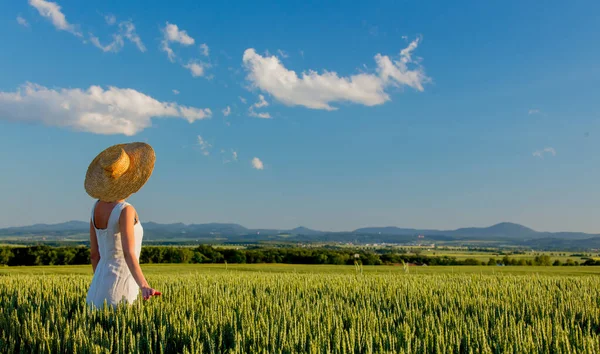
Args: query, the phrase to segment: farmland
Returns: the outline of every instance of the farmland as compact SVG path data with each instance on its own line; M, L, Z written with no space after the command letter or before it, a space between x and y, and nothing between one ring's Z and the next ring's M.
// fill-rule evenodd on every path
M150 283L165 294L161 298L135 303L132 307L103 311L88 311L84 301L91 274L90 266L0 267L0 351L8 353L20 350L42 352L185 352L390 353L438 353L459 352L502 353L571 352L600 353L600 280L598 267L424 267L370 266L242 265L187 265L143 265Z

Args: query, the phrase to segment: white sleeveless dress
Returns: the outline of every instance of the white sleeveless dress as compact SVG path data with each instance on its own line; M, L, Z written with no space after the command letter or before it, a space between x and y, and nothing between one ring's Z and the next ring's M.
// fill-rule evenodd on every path
M102 308L105 302L109 305L115 306L122 302L130 304L134 302L138 296L139 292L139 288L128 267L123 254L119 221L122 210L130 204L125 202L120 203L115 206L112 211L109 218L106 229L97 229L94 218L94 211L98 202L97 201L92 209L91 221L96 233L100 256L100 260L96 268L87 296L86 301L88 305ZM135 245L135 254L138 259L140 255L143 235L143 227L138 219L134 227Z

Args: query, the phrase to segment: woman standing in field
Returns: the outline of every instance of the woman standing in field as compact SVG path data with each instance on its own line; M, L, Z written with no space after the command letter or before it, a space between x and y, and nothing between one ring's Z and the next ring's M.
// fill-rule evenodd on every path
M155 161L155 153L150 145L143 143L131 143L112 146L100 153L89 165L85 180L85 190L92 198L97 199L92 209L90 224L90 238L91 258L94 275L85 301L92 306L101 307L105 304L114 306L122 302L130 304L135 301L141 287L144 300L161 293L150 287L143 274L139 264L143 233L143 229L135 209L125 199L140 189L147 181L152 173Z

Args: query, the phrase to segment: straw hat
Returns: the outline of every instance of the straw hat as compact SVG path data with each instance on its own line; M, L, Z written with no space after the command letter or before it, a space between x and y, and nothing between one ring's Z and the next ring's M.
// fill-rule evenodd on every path
M87 171L84 185L87 193L93 198L108 202L112 202L124 199L136 192L140 190L150 177L154 168L155 160L155 153L151 146L145 143L135 142L136 143L120 144L112 146L101 152L90 164Z

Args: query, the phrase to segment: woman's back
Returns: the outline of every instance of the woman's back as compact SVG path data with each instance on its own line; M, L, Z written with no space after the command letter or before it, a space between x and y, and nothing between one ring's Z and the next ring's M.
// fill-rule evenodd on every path
M101 259L124 259L119 226L120 215L124 208L130 205L126 202L116 203L96 202L92 215L92 222L96 232ZM137 218L134 227L136 245L135 252L138 259L140 254L143 235L143 229Z
M123 301L130 303L138 297L139 288L128 267L124 256L119 222L121 213L129 204L125 202L115 203L96 202L92 211L91 223L96 235L100 257L86 300L88 304L102 307L105 301L110 305L115 305ZM134 225L135 245L135 257L139 260L143 235L143 228L138 220Z

